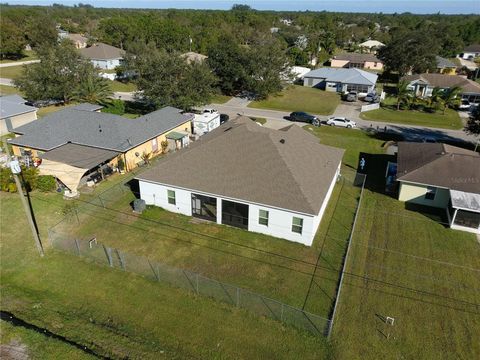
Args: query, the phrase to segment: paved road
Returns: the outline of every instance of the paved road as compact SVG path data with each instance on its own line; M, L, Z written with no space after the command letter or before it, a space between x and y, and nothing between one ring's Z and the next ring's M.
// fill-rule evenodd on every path
M376 128L383 129L387 128L388 131L402 134L407 139L412 140L416 140L428 137L437 139L439 141L449 141L461 140L475 143L479 138L468 134L461 130L453 130L410 125L397 124L378 122L367 121L359 118L360 112L358 107L342 103L337 108L334 115L345 116L355 121L359 128L367 129L371 125ZM267 118L266 126L277 129L292 123L284 119L290 113L281 111L259 109L249 108L245 106L231 105L228 102L224 104L212 104L211 106L217 109L222 113L228 114L231 118L240 115ZM322 120L326 120L329 116L322 116L317 116ZM297 123L300 126L305 124Z
M35 63L39 63L41 61L39 60L30 60L26 61L12 62L4 63L0 63L0 68L4 67L8 67L26 65Z

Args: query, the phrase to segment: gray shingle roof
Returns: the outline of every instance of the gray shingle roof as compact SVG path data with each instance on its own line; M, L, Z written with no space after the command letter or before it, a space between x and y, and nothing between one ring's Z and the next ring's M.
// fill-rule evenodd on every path
M337 68L320 68L311 71L304 75L304 78L310 78L308 77L319 78L324 78L326 81L365 85L375 85L378 75L358 69L354 68L349 69Z
M464 149L440 143L422 143L398 142L397 175L397 180L442 187L455 190L476 193L480 193L480 154Z
M58 147L39 156L43 159L59 162L83 169L91 169L108 160L110 160L118 155L118 152L86 146L69 143Z
M96 104L84 103L82 103L72 107L70 108L72 109L84 111L94 111L101 110L104 106Z
M4 119L18 115L35 111L37 111L37 108L30 106L24 104L25 100L17 95L12 95L10 96L4 96L0 97L0 119Z
M121 59L125 55L125 51L121 49L102 43L97 43L87 48L79 49L80 52L84 57L95 60L104 60Z
M436 56L436 64L437 68L442 68L440 69L447 68L454 68L458 67L451 61L445 58L438 56Z
M193 114L182 114L181 110L171 107L166 107L135 119L129 119L116 115L91 111L81 111L70 108L52 113L34 122L16 128L14 133L23 134L11 140L12 144L43 150L50 150L68 142L105 149L124 152L152 138L168 131L192 119Z
M218 128L202 137L187 148L164 157L152 168L138 176L138 179L246 201L313 215L318 213L343 156L344 150L320 144L318 138L295 125L279 130L274 130L260 126L248 118L240 117L222 125Z
M480 84L473 81L457 75L449 75L433 73L425 73L419 74L408 75L402 78L403 79L409 82L415 81L419 80L430 85L434 87L445 88L449 88L457 86L462 88L463 92L468 93L480 93Z

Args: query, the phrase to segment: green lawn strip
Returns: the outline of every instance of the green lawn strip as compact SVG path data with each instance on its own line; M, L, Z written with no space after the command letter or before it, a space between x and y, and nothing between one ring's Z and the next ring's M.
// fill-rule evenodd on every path
M131 82L122 82L115 80L108 80L110 87L111 91L116 92L133 92L137 90L137 88L135 84Z
M230 96L225 95L221 94L217 94L213 96L210 102L213 104L223 104L229 101L232 97Z
M345 281L334 328L334 343L336 350L344 358L351 358L360 353L368 353L370 358L436 358L476 358L480 350L480 344L473 340L480 331L480 319L477 306L469 305L464 302L477 303L480 296L479 273L462 267L480 269L480 247L473 234L451 230L417 212L405 210L405 204L386 196L367 191L358 221L358 228L354 237L347 272L369 277L373 279L397 285L397 287L374 281L368 281L347 275ZM395 317L395 326L386 325L381 316ZM405 289L399 286L437 294L433 296ZM418 257L435 259L439 262L425 261ZM454 263L461 266L450 266L442 262ZM375 248L385 248L390 251L382 251ZM416 256L403 256L400 252ZM441 355L437 349L442 349Z
M29 66L27 65L17 65L19 66L1 67L0 70L0 78L15 79L19 78L23 73L23 70L24 66Z
M17 94L21 96L24 96L20 90L15 87L11 86L4 85L0 85L0 94L1 96L8 95Z
M2 354L7 357L7 352L12 355L18 356L18 351L25 353L32 359L55 359L66 358L74 360L93 359L97 358L92 355L87 354L76 348L57 339L53 339L29 329L14 326L6 322L1 321L0 343L4 346L13 347L13 350L9 352L3 349Z
M324 115L328 115L333 113L340 101L340 98L338 94L332 92L328 92L313 88L295 85L287 88L277 95L269 96L266 100L254 101L247 106L252 108L267 109L286 111L304 111L315 114Z
M1 193L0 205L4 214L1 218L2 248L2 308L35 325L45 327L52 331L109 356L153 359L163 355L169 358L279 358L324 358L329 349L324 340L282 325L278 322L262 318L245 311L187 292L147 280L139 276L91 264L85 260L47 248L47 256L41 260L37 255L17 195ZM33 198L34 208L43 238L46 238L46 226L51 225L61 216L56 195L45 195L43 200Z
M266 118L258 117L250 117L252 120L263 125L265 124L267 120Z
M462 122L457 112L452 109L447 109L447 110L444 116L441 110L435 113L431 113L413 110L397 110L392 107L385 107L379 109L361 113L361 118L365 120L412 125L440 128L453 129L460 129L463 127Z

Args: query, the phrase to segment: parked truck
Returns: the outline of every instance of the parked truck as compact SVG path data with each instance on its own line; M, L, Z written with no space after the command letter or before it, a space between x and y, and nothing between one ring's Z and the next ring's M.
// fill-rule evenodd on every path
M220 126L220 114L217 110L213 109L204 109L201 114L195 114L193 122L193 133L196 135L201 136L207 133Z

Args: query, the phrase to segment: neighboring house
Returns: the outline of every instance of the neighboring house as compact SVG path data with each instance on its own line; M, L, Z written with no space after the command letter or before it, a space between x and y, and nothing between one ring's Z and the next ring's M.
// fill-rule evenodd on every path
M88 59L92 62L94 66L101 69L110 70L114 69L122 63L125 51L121 49L102 43L97 43L87 48L79 49L82 56Z
M75 47L78 49L82 49L87 47L87 43L88 39L80 34L68 34L67 37L69 39L73 42Z
M246 117L239 117L222 125L195 142L188 148L163 158L152 168L138 176L141 197L147 204L158 206L170 211L285 239L311 246L338 177L344 150L320 144L315 136L295 125L278 130L262 127Z
M280 18L280 22L283 24L287 26L291 26L293 23L294 22L290 19L286 18L282 18L281 20Z
M340 68L355 68L364 69L379 70L377 71L383 70L383 62L374 55L372 54L349 53L345 53L334 56L331 60L331 67Z
M454 87L459 87L462 89L461 93L462 99L466 99L471 103L480 103L480 84L459 75L450 75L431 73L426 73L422 74L407 75L403 79L409 83L409 89L418 97L431 97L433 89L437 87L444 90Z
M293 75L293 79L294 81L301 80L303 81L305 75L311 71L311 69L307 67L297 66L292 66L290 69L291 74Z
M18 95L0 96L0 135L4 135L11 132L15 128L29 123L37 119L37 108L25 105L25 100Z
M451 228L480 234L480 153L440 143L419 143L399 142L398 146L397 167L397 179L400 183L399 194L399 200L412 203L446 210L449 224Z
M368 40L358 45L363 50L374 53L375 52L380 48L386 45L376 40Z
M304 86L319 88L328 91L333 91L343 93L353 91L357 91L361 97L372 91L374 91L378 75L355 68L348 69L332 68L318 68L320 69L313 70L304 75Z
M472 60L480 56L480 44L473 44L471 45L466 47L463 51L459 56L460 57L464 59L471 60Z
M205 61L208 57L208 56L199 53L193 52L188 52L181 55L181 57L185 59L189 64L194 63L201 63Z
M456 71L457 67L456 64L449 60L445 58L438 56L436 56L436 68L438 73L448 75L456 75Z
M150 153L154 156L160 154L162 150L161 143L167 141L171 133L175 133L175 142L170 150L175 150L178 146L177 139L183 145L187 145L191 129L192 114L184 114L178 109L171 107L166 107L135 119L130 119L116 115L98 112L100 106L89 104L83 104L52 113L32 123L16 128L13 132L18 136L10 141L15 155L46 159L47 163L42 163L39 168L41 174L48 174L56 176L72 193L76 193L77 188L85 183L89 176L100 168L117 166L120 157L125 165L125 170L128 171L143 163L142 153ZM74 172L71 168L78 168Z

